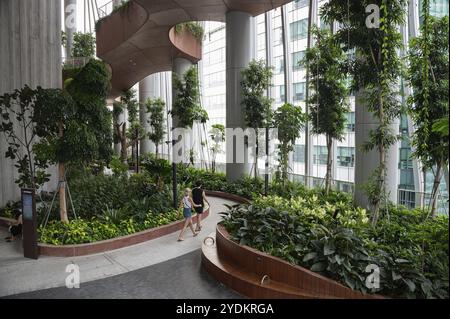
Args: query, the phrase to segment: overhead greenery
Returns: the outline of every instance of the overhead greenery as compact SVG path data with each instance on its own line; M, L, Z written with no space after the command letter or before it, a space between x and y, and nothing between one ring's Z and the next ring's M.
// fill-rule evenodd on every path
M277 180L282 182L284 184L288 178L289 162L289 155L294 149L295 142L300 136L306 122L306 117L301 108L288 103L287 103L277 109L273 117L273 125L278 131L278 138L279 142L278 146L279 156L279 169L277 175Z
M75 32L73 36L73 40L72 57L77 58L93 58L95 55L95 45L96 41L94 35L90 33Z
M406 0L351 0L347 1L337 0L330 0L321 8L321 15L326 23L331 24L335 22L340 23L341 27L336 33L336 39L349 56L354 52L353 58L349 59L348 69L352 79L352 91L359 92L361 96L356 98L364 102L364 107L371 111L379 123L378 127L369 133L369 139L363 147L363 151L378 150L379 166L372 173L370 180L364 185L355 185L364 188L369 201L372 207L372 223L377 224L381 208L387 203L386 176L387 172L386 167L388 150L396 143L397 137L390 128L391 123L398 117L401 110L399 99L399 79L403 71L403 63L397 52L402 48L402 40L399 28L405 21ZM367 28L366 23L367 15L365 11L368 5L377 5L380 9L380 28Z
M159 154L159 146L164 143L165 133L166 135L166 130L165 119L166 121L165 112L165 103L162 99L158 98L156 99L149 99L145 102L147 113L150 114L149 117L148 124L150 124L150 131L148 134L148 138L155 144L156 152L156 158Z
M131 4L130 0L122 0L119 5L114 6L112 11L111 14L108 15L103 17L98 20L97 21L95 25L95 31L97 32L100 30L101 26L106 20L109 17L113 14L122 10L122 9L129 10Z
M323 134L326 136L327 156L327 172L325 176L325 188L327 193L331 189L332 171L332 152L333 140L343 141L344 136L346 119L344 114L348 112L348 103L347 99L349 92L346 85L348 76L346 69L347 56L344 53L340 45L330 31L320 29L315 26L312 30L312 35L315 39L315 46L306 50L304 63L308 64L310 77L309 80L310 89L313 93L309 95L309 100L310 116L309 120L312 125L312 132L319 135Z
M242 79L241 83L242 95L242 104L244 111L244 117L246 126L254 129L255 133L256 143L254 169L255 179L257 176L257 165L259 149L259 128L265 128L271 125L272 109L272 100L268 98L265 92L270 87L273 74L272 68L266 66L265 62L253 60L249 63L248 67L241 71Z
M431 213L434 214L436 210L438 193L444 169L449 164L448 153L448 135L449 95L448 91L449 79L449 64L448 35L449 23L448 16L438 19L430 16L429 8L430 0L424 0L422 11L423 22L421 26L421 35L411 40L409 58L409 80L413 89L413 93L409 100L409 111L414 123L414 130L412 138L414 149L413 156L419 159L425 169L432 171L434 176L432 191ZM434 129L436 121L446 117L447 129L447 137Z
M191 128L196 120L202 123L206 123L208 119L208 114L202 107L200 103L200 93L198 75L198 71L196 66L193 66L187 70L185 74L180 77L174 73L173 76L173 86L176 93L171 112L171 114L177 118L178 127L183 128Z
M187 23L182 23L175 26L175 32L178 34L183 33L181 32L186 31L192 34L197 40L202 41L204 36L204 29L202 26L199 22L185 22Z

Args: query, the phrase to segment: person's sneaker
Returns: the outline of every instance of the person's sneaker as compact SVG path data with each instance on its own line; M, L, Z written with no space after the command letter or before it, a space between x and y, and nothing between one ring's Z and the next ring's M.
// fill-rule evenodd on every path
M178 241L179 242L184 241L184 238L178 238L177 242Z

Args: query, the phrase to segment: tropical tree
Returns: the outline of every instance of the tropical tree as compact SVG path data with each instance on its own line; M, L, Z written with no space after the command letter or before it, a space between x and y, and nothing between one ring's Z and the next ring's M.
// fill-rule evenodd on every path
M305 125L307 119L301 108L288 103L286 103L275 111L273 118L273 127L278 130L278 138L279 142L278 146L279 154L279 169L277 175L277 180L281 180L283 184L284 184L288 177L289 163L289 154L293 151L295 143Z
M34 107L34 122L39 123L37 133L40 139L35 148L37 154L48 162L58 164L59 182L59 201L60 217L63 222L68 222L66 202L66 170L68 164L87 164L98 161L104 164L110 161L112 153L112 136L110 127L111 115L106 106L106 98L109 88L110 75L104 63L93 59L68 83L65 90L52 89L42 90L39 95Z
M202 123L206 123L208 119L208 113L201 107L200 98L200 93L198 75L197 67L192 65L181 78L175 73L173 75L173 86L177 93L172 107L171 114L177 118L179 127L186 128L191 128L196 120Z
M346 61L346 57L341 47L335 40L330 31L326 30L321 30L315 27L312 31L316 41L316 46L305 51L305 61L309 64L310 72L310 86L313 93L310 96L308 102L310 106L310 118L313 134L325 134L328 153L327 158L327 172L325 178L325 188L327 195L331 189L332 172L332 150L333 140L342 140L344 137L346 118L344 113L348 112L347 100L348 92L346 84L347 76L344 66Z
M73 40L72 57L77 58L77 57L84 58L91 58L95 56L95 45L96 41L94 36L90 33L86 33L76 32L73 36Z
M8 146L4 155L14 162L19 174L18 179L14 181L20 188L30 188L37 189L50 179L46 171L48 167L47 161L40 158L35 154L35 144L38 138L38 126L33 115L34 113L34 105L42 89L33 90L27 85L21 89L16 89L13 93L0 96L0 131L4 136Z
M242 90L242 104L244 107L245 126L255 129L256 143L254 167L255 179L257 176L257 167L259 148L259 129L267 127L271 120L272 110L271 105L272 101L264 94L270 85L273 74L272 69L266 66L265 62L253 60L250 63L248 67L241 72L242 76L241 86Z
M409 111L413 120L415 128L412 138L412 142L416 149L413 155L423 163L424 168L433 172L434 180L431 196L431 214L435 215L439 188L444 171L448 164L448 117L449 107L448 102L449 96L448 92L449 70L448 31L449 25L448 16L438 19L432 17L429 12L430 0L423 0L422 5L423 20L420 36L411 40L409 60L409 78L413 91L409 101ZM447 137L435 129L440 125L435 123L440 120L447 123Z
M172 116L176 118L178 127L181 128L192 129L194 122L206 123L209 119L206 111L202 107L200 101L200 91L198 75L198 71L196 66L193 66L187 70L185 74L180 77L174 73L173 76L173 86L176 93L171 112ZM193 145L189 145L189 157L191 163L194 155Z
M120 157L123 163L128 163L128 148L132 146L132 159L136 166L137 162L137 157L135 153L135 149L137 142L143 138L145 134L139 122L139 105L136 96L136 91L132 89L121 92L120 102L115 102L113 105L113 121L115 141L121 143L121 152ZM128 121L120 119L120 115L128 111Z
M158 158L159 152L159 146L164 142L164 138L166 133L165 122L165 103L162 99L159 98L155 99L149 99L145 102L147 111L150 115L148 122L151 126L151 130L148 134L149 139L155 144L156 148L156 158Z
M222 152L222 145L224 141L225 143L225 126L221 124L214 124L209 132L212 143L213 143L210 150L212 159L212 172L214 173L216 170L216 159L218 154Z
M366 193L372 208L372 224L377 224L381 207L386 201L386 175L387 151L396 144L397 137L390 128L390 124L399 116L401 106L398 98L399 94L399 78L404 70L398 52L402 47L402 39L398 28L405 20L406 0L331 0L322 7L322 16L327 24L338 22L342 27L336 32L336 37L339 43L348 54L355 53L349 64L349 70L352 77L352 88L355 92L360 91L366 106L378 120L379 124L377 128L369 133L369 139L363 147L363 151L378 150L379 166L372 173L371 178L365 186ZM366 9L370 5L376 5L380 10L380 28L369 28L366 23L367 18Z
M128 142L128 146L131 146L132 150L132 161L135 165L135 169L137 172L138 162L138 154L137 152L140 139L141 140L145 137L146 133L141 124L139 118L139 103L136 97L136 91L133 89L129 89L131 90L124 91L121 97L121 101L125 106L128 112L128 119L129 127L126 133L126 135Z

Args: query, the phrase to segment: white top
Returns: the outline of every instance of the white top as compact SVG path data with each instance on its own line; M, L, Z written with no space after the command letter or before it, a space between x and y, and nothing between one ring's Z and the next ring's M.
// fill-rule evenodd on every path
M185 196L183 199L184 208L190 208L191 210L192 206L192 205L190 201L189 196Z

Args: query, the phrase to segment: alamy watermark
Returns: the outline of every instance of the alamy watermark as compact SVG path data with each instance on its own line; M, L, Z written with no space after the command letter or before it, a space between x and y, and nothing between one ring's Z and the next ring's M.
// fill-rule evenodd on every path
M80 287L81 280L80 275L80 269L78 265L72 263L68 265L67 264L65 271L65 272L70 274L65 278L65 284L68 289L79 289Z

